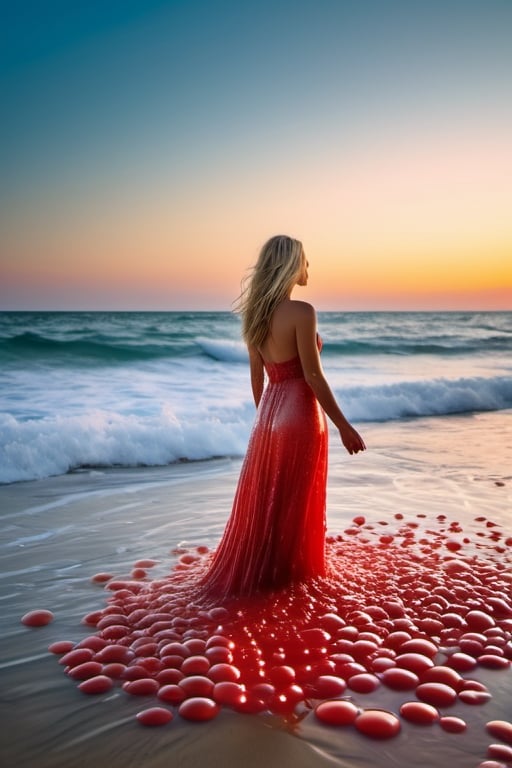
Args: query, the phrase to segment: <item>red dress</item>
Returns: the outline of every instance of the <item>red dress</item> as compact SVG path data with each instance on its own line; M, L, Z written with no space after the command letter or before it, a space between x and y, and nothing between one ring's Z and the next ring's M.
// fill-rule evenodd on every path
M225 598L282 588L292 583L325 575L325 522L327 459L327 427L325 415L312 390L304 378L299 356L283 363L264 363L268 380L261 399L241 471L230 518L204 580L207 593L213 597Z

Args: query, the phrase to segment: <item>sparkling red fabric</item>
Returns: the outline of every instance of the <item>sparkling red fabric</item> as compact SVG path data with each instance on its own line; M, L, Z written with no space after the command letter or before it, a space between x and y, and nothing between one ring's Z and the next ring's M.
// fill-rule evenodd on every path
M208 594L221 598L248 595L261 591L281 588L295 582L325 575L325 517L327 461L327 428L325 415L303 375L300 359L296 358L280 363L264 363L268 381L262 396L240 475L231 515L204 581Z

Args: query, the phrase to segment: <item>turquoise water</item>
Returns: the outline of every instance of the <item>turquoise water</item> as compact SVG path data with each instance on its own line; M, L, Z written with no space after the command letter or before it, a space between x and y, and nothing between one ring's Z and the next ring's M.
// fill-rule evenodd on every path
M254 415L245 347L240 339L239 318L229 313L211 312L150 313L0 313L0 482L6 483L61 474L78 467L163 465L178 461L243 455ZM319 313L319 330L324 342L322 357L325 371L346 415L356 423L399 421L405 419L504 410L512 407L512 312L396 313Z

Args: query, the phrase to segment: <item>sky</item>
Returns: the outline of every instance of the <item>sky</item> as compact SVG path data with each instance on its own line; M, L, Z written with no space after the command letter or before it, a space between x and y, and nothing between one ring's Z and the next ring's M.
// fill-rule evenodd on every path
M508 0L257 0L185 0L181 2L159 0L31 0L3 5L0 53L0 310L170 310L229 309L267 237L285 233L302 240L309 263L310 284L293 295L313 302L319 310L512 309L512 2Z

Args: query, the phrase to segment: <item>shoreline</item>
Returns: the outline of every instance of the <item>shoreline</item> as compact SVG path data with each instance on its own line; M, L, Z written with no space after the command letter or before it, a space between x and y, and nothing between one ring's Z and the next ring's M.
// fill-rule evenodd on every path
M490 719L510 719L511 671L478 670L478 678L488 684L493 696L483 708L458 704L448 712L469 722L466 735L445 734L437 727L405 725L399 737L381 744L348 730L319 725L312 713L287 724L270 715L248 716L224 711L211 724L188 724L176 716L168 728L144 729L133 721L134 714L150 704L116 690L96 698L82 695L46 648L56 640L69 639L77 642L91 632L80 623L82 616L103 606L107 595L101 586L90 582L95 573L108 570L119 576L128 573L136 560L149 556L161 561L151 572L152 579L166 574L172 561L171 550L186 542L216 546L228 515L241 461L224 459L152 468L77 471L63 476L0 487L2 574L1 578L2 628L0 648L4 686L0 709L3 726L2 751L7 763L22 768L59 768L71 765L75 768L131 768L143 763L146 768L163 768L171 759L182 768L202 767L206 758L214 768L277 766L291 760L300 768L323 768L334 763L341 768L384 768L409 764L411 748L418 754L417 768L431 768L448 760L454 768L476 768L491 740L483 726ZM344 456L331 438L327 528L334 533L344 529L356 514L364 514L370 523L390 525L398 510L408 519L428 521L442 512L461 520L472 535L475 517L483 515L510 531L509 512L512 486L507 453L494 445L476 467L470 456L478 456L491 431L496 436L498 422L506 432L501 414L478 417L373 426L369 432L371 449L364 458ZM41 629L28 629L19 622L22 615L35 607L53 610L56 620ZM362 697L365 706L398 707L396 693L382 689ZM444 442L435 447L442 426Z

